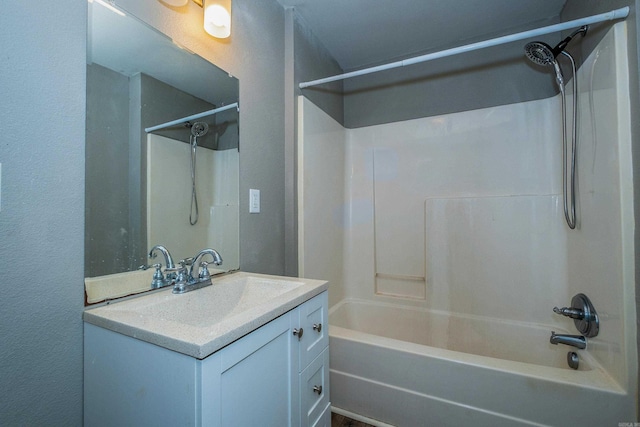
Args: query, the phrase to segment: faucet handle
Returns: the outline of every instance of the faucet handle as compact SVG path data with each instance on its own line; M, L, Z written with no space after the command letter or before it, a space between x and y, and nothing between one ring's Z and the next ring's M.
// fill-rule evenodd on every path
M151 287L153 289L162 288L165 284L165 279L163 274L161 270L161 264L158 263L151 265L156 269L152 278Z
M203 260L200 264L199 279L202 280L207 280L211 278L208 268L208 262L204 261Z
M176 282L187 282L187 273L188 271L186 267L185 266L181 266L178 270L177 274Z
M589 299L585 294L579 293L572 298L570 307L564 307L560 308L556 307L552 308L554 312L573 319L576 329L582 334L588 338L591 338L597 336L599 331L599 317L593 305Z
M577 319L579 320L584 318L585 316L583 311L579 309L571 307L561 307L563 308L554 307L553 309L554 313L569 317L573 319Z
M170 277L170 275L175 275L177 272L177 276L175 276L174 287L174 293L179 293L183 292L186 287L188 283L187 276L187 268L179 262L180 266L173 268L165 268L165 272L168 273L166 277Z

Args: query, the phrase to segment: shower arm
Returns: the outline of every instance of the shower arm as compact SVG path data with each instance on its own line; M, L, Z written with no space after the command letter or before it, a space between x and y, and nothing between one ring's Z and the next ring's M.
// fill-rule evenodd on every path
M564 39L557 45L552 49L554 56L556 56L563 52L566 47L569 43L576 35L580 34L584 37L588 29L588 25L584 25L572 32L569 36Z

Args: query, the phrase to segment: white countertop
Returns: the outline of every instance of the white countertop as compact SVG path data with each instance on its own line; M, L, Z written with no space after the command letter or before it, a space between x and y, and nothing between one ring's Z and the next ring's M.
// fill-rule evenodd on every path
M89 308L84 311L83 318L85 322L197 358L202 359L328 289L327 281L237 272L214 279L211 286L178 295L173 294L171 287L145 295L95 308Z

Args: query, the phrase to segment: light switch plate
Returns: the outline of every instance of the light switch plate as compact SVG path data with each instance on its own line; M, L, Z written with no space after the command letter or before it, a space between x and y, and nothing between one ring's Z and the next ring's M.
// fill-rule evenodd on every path
M256 189L250 189L250 208L249 212L252 213L260 213L260 190Z

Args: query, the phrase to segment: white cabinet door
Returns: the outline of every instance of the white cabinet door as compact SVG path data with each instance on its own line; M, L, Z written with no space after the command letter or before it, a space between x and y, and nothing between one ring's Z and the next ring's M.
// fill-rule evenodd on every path
M294 409L299 406L299 400L292 396L297 396L296 380L298 368L293 351L298 349L294 342L295 337L291 333L291 313L287 313L230 345L220 351L219 404L219 426L298 426L292 417L300 412Z
M194 375L197 362L194 358L105 329L86 323L84 323L84 425L94 427L130 426L151 427L163 425L197 425L196 400L199 379Z

